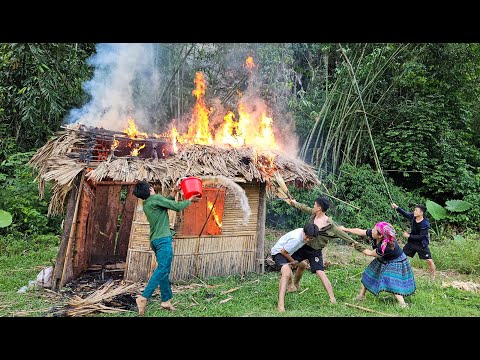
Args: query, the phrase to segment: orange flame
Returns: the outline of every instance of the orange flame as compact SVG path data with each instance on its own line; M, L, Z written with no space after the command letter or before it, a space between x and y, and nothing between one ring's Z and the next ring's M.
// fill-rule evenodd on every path
M235 114L230 110L224 117L224 122L219 128L217 132L214 140L218 143L228 144L234 146L243 145L243 139L235 135L238 133L238 123L234 121Z
M213 140L209 130L209 121L208 116L210 112L206 106L204 98L206 86L206 82L202 72L197 72L194 83L196 87L191 93L196 96L197 100L194 106L192 117L187 135L187 139L193 139L193 142L199 144L212 144Z
M146 145L147 144L143 144L139 146L137 145L139 144L135 144L135 146L130 153L131 156L138 156L141 149L143 149Z
M209 117L212 111L208 108L205 98L207 82L203 73L199 71L195 76L192 94L196 98L187 132L182 134L174 127L164 134L152 134L156 138L169 139L172 143L172 149L176 154L179 149L179 144L227 145L237 147L250 146L256 150L275 150L279 149L274 132L274 120L268 113L267 105L259 98L253 99L251 103L244 98L239 103L236 113L229 111L223 116L223 122L219 125L210 124ZM138 130L134 120L130 117L128 121L129 127L123 131L130 137L136 139L148 139L148 134ZM244 65L249 71L256 67L252 56L248 56ZM256 159L266 168L273 162L268 160L268 154ZM132 156L137 156L139 152L145 145L140 146L131 144ZM113 146L118 146L118 142L114 142Z
M174 127L171 132L174 151L177 151L177 141L182 144L226 144L237 147L246 145L250 145L254 147L260 147L264 149L278 149L273 130L273 119L266 114L266 110L262 111L258 115L258 108L253 113L249 113L243 103L238 104L239 121L235 121L235 114L230 110L224 117L224 122L216 129L214 137L210 132L209 117L210 111L207 107L204 97L206 90L206 82L203 73L197 71L195 81L195 89L191 92L197 99L194 108L188 131L185 135L181 135ZM245 63L255 66L253 62L253 58L249 57Z
M171 131L172 145L173 150L176 154L178 152L177 139L180 134L179 133L175 127L173 127Z
M144 139L148 137L148 134L144 132L141 132L138 130L136 125L134 119L130 118L128 120L129 127L128 128L123 130L123 132L127 134L129 137L134 138L139 138Z
M217 226L220 228L222 227L222 222L220 222L219 217L216 212L213 206L213 203L209 201L207 201L208 212L209 211L211 211L211 217L212 215L214 219Z
M245 67L249 70L251 71L256 65L255 64L252 56L248 56L245 62Z
M119 145L119 141L114 138L113 141L113 142L111 146L111 150L115 150L118 146Z

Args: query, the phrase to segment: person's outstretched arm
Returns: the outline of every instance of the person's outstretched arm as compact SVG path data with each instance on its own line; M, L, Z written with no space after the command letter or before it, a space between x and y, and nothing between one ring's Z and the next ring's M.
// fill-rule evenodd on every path
M368 256L376 257L380 257L380 255L375 251L377 250L373 250L365 249L361 252L364 254Z
M413 212L407 212L401 208L396 204L395 203L391 203L391 207L397 211L401 214L406 218L410 220L414 218Z
M336 237L347 242L348 245L353 246L356 251L362 252L366 247L352 238L348 235L345 227L341 226L339 226L332 221L332 230L333 230ZM362 233L356 232L352 232L350 233L358 235L362 236L366 236L366 231L365 229ZM359 230L361 231L361 229L357 229Z
M339 226L339 228L346 232L361 236L367 236L367 230L362 229L358 228L346 228L342 226ZM362 253L368 256L376 257L380 257L380 255L375 251L377 250L372 250L364 248L364 249L359 252L363 252Z
M197 202L200 200L199 195L193 195L190 199L181 201L177 201L170 199L166 197L156 197L155 200L155 204L156 206L165 208L173 210L177 212L183 210L193 202Z
M314 214L314 209L305 204L298 202L294 199L287 199L286 202L292 206L302 211L311 215Z
M339 229L345 232L347 232L356 235L363 236L367 236L367 230L362 229L358 228L346 228L343 226L338 226Z

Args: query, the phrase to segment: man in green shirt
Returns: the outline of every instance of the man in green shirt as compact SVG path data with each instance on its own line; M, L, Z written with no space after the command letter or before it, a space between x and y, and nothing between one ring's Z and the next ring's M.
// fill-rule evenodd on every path
M328 241L334 238L338 238L343 240L360 252L362 252L366 247L353 239L345 232L338 228L338 225L326 215L326 211L329 209L330 203L328 199L324 197L317 197L314 204L313 209L304 204L298 202L294 199L290 199L286 200L290 205L312 215L308 221L317 225L319 229L319 233L307 244L314 249L319 250L321 255L322 250L328 243ZM322 263L321 270L317 270L316 272L327 292L331 303L336 303L336 302L331 283L325 273L323 267L323 259L319 258L320 262Z
M159 285L162 298L161 307L168 310L176 310L171 301L173 294L171 289L170 276L173 255L172 238L175 232L170 229L168 210L180 211L184 209L193 202L198 202L200 199L200 195L194 195L188 200L180 201L176 201L173 195L179 190L176 186L172 192L171 196L167 197L155 193L154 189L147 181L138 181L133 191L134 195L143 200L143 210L150 224L150 245L155 254L157 262L157 266L142 294L137 297L136 301L140 316L144 316L147 301Z

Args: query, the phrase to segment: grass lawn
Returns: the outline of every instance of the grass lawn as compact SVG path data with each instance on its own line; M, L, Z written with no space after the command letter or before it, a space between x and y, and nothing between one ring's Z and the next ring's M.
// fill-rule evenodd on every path
M286 295L286 312L278 313L276 309L277 303L279 272L267 271L263 274L252 274L202 279L194 279L188 282L173 284L174 297L173 302L178 309L174 313L160 308L160 297L157 291L147 305L145 317L356 317L480 317L480 291L473 292L459 289L449 286L453 281L458 281L480 283L480 277L459 274L447 269L439 269L436 280L431 280L424 263L416 258L412 262L416 279L417 291L411 296L405 298L410 308L400 308L392 294L382 293L376 297L369 293L364 301L360 303L355 300L359 289L362 271L373 258L365 256L344 245L329 244L324 252L327 274L332 284L338 304L330 304L326 291L318 278L308 270L304 273L299 290ZM68 298L58 295L54 296L50 291L43 289L17 293L18 289L27 284L29 280L33 280L42 268L51 264L56 255L56 248L52 248L40 253L27 253L20 256L0 257L0 317L45 317L52 316L52 309L63 306ZM98 312L88 315L92 317L137 317L136 310L133 305L130 311L107 314Z

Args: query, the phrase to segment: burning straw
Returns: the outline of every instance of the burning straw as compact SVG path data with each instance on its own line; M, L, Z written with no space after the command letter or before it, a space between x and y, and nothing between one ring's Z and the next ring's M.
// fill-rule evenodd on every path
M293 198L290 194L282 176L281 175L277 170L275 173L275 181L277 185L277 194L280 198L284 200L293 199Z

